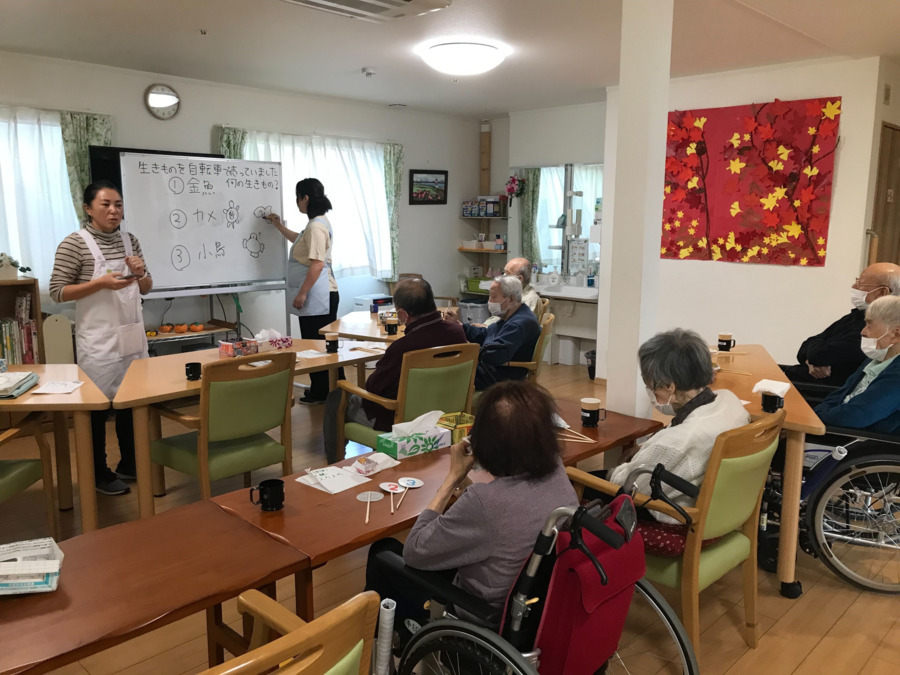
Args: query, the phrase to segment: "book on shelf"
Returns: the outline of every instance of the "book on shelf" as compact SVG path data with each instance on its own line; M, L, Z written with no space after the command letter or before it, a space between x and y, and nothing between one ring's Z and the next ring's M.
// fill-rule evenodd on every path
M15 298L14 317L0 318L0 358L6 359L7 364L32 364L40 362L37 335L37 321L31 317L31 297L29 293L21 293Z

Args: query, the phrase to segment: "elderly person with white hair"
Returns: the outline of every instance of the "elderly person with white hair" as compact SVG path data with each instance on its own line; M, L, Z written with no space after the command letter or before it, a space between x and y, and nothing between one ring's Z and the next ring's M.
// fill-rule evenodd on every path
M892 434L900 433L900 359L896 358L900 353L900 296L892 295L877 298L866 308L865 325L861 333L860 348L868 359L846 382L843 387L832 393L814 410L825 424L830 425Z
M488 327L463 324L467 341L481 345L475 381L475 389L481 391L500 381L526 379L527 369L505 366L511 361L531 361L540 332L540 327L533 312L522 303L522 282L517 276L504 275L495 279L491 286L488 301L488 307L491 314L500 319ZM459 322L459 316L454 312L446 312L445 320Z

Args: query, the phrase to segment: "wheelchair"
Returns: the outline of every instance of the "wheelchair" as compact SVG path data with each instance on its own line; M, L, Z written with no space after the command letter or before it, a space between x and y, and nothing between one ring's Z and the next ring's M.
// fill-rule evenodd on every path
M564 675L636 672L641 667L628 665L632 659L646 658L643 645L649 644L668 672L699 673L692 645L675 611L644 577L644 545L637 529L637 513L629 495L621 494L610 503L595 501L577 508L563 507L554 510L546 521L502 611L469 594L440 575L407 567L399 555L384 551L378 560L407 582L427 590L432 598L429 609L433 620L415 632L401 653L397 675L485 673ZM658 478L665 483L671 474L657 470Z
M807 450L804 464L799 531L799 546L803 552L819 559L837 576L860 589L891 594L900 593L900 437L844 428L828 427L822 445L834 445L834 450ZM782 487L782 473L771 469L763 495L759 533L758 564L764 571L775 572L777 566Z

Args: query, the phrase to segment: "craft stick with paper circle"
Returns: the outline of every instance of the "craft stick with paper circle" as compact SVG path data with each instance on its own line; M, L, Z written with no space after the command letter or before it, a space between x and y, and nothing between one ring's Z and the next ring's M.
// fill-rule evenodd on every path
M395 513L394 501L393 498L394 494L405 490L399 484L392 482L385 482L381 483L379 487L390 494L391 515Z
M424 485L424 481L420 479L409 477L401 477L398 481L399 484L405 488L397 505L398 510L409 489L421 487Z
M379 501L383 498L383 494L379 492L367 491L357 495L356 499L360 501L366 502L367 506L366 508L365 525L369 524L370 510L370 505L372 501Z

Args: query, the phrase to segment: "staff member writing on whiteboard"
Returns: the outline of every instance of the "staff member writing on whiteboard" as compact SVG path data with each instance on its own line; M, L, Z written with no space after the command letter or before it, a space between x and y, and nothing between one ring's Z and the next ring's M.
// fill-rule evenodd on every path
M338 287L331 268L331 257L333 238L331 226L325 214L333 208L321 182L314 178L307 178L298 182L295 189L297 208L309 218L305 229L299 234L287 228L277 214L271 214L268 219L292 245L287 272L287 297L290 302L289 311L298 316L301 338L308 339L321 339L319 329L336 320L339 301ZM326 372L310 373L311 385L306 395L299 400L307 404L324 402L328 393L328 376Z
M140 295L150 292L152 281L143 259L139 242L135 236L120 229L123 213L122 196L117 186L108 181L97 181L84 190L83 207L88 219L84 228L67 236L57 248L49 289L51 297L57 303L76 301L76 345L78 364L109 399L113 399L131 361L149 356L142 314ZM109 411L91 411L91 420L96 490L105 495L127 494L130 490L123 480L135 480L135 457L132 411L116 410L116 431L121 457L115 473L108 468L106 454L106 422Z

